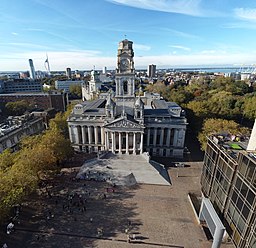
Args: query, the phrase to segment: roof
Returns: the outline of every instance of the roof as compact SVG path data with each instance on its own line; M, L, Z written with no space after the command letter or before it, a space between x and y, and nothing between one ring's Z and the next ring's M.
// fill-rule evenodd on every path
M166 116L170 116L170 114L168 110L169 109L144 109L144 116L157 116L161 115L161 116L165 115Z

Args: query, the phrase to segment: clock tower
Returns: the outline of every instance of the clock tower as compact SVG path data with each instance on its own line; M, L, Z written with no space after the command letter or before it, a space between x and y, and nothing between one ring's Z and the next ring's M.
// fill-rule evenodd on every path
M126 39L118 43L119 44L117 58L117 66L115 78L116 84L116 97L134 97L135 89L135 74L133 56L134 58L133 46L132 48L133 42Z

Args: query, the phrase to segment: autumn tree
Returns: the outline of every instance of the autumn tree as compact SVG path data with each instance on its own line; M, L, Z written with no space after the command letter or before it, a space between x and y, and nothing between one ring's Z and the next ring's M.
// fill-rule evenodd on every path
M24 100L19 100L21 101L9 102L5 105L5 108L8 115L20 115L24 114L25 111L29 109L29 104L28 102Z
M209 118L211 119L206 119L203 124L202 131L199 133L198 138L198 139L201 144L201 149L204 150L206 149L207 140L207 136L208 136L222 132L227 132L232 134L236 134L240 133L243 134L247 134L249 133L248 129L238 126L240 125L232 120L218 119Z
M81 98L82 96L82 89L81 84L72 84L71 86L70 84L69 91L69 92L71 95L72 96L75 98Z

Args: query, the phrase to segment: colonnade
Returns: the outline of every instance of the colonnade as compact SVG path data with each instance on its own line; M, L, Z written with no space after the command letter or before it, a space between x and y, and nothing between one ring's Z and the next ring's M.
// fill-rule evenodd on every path
M77 125L75 126L69 126L69 130L71 143L81 146L94 147L101 147L101 150L112 151L113 153L117 152L121 153L125 152L126 154L139 152L142 153L143 151L143 133L141 132L123 131L125 132L119 131L110 131L106 130L102 127L98 126L83 126Z
M156 127L148 127L146 133L147 131L147 136L146 145L149 146L154 146L154 147L158 146L162 147L163 146L169 147L170 146L176 145L178 138L179 129L172 128Z
M135 154L138 150L141 154L143 151L143 133L141 132L132 132L110 131L106 131L105 140L105 149L107 150L111 150L114 154L116 151L120 153L126 152L124 153L128 154L131 152Z

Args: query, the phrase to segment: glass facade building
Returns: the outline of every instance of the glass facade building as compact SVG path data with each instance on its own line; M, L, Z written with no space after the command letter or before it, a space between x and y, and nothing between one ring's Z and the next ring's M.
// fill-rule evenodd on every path
M215 210L226 228L227 232L235 246L241 248L256 248L256 224L256 152L245 151L246 146L239 142L234 142L224 137L213 136L208 138L207 146L204 159L204 164L201 179L202 192L204 196L209 198L213 205Z

